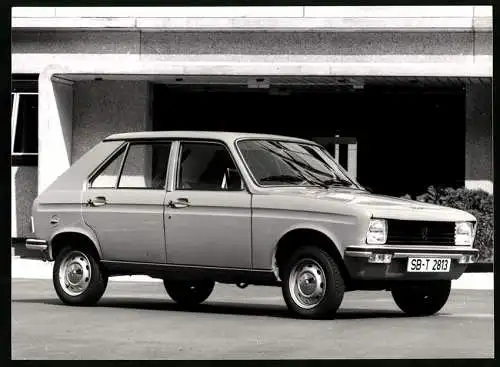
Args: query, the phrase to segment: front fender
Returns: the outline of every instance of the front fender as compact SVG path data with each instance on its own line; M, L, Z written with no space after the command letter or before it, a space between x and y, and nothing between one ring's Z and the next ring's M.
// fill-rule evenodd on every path
M279 280L279 276L277 273L276 253L277 251L279 242L288 234L296 230L311 230L322 234L329 238L336 248L339 253L343 258L343 252L341 246L340 240L332 231L327 228L320 225L315 224L311 223L306 223L300 224L293 225L289 227L285 230L281 232L278 238L275 242L273 246L271 261L271 266L278 280Z
M311 230L319 232L323 234L329 238L336 246L338 251L341 252L341 248L339 248L340 244L339 239L332 231L327 228L323 226L312 223L305 223L301 224L296 224L289 227L285 230L281 232L277 240L274 245L274 252L276 251L279 241L286 235L291 232L295 230Z

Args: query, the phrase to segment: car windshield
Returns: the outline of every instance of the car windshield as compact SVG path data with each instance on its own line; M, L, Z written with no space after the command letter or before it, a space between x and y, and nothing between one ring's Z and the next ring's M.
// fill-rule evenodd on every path
M324 148L312 144L275 140L241 140L237 145L252 175L259 185L264 186L317 186L328 187L337 186L357 188L361 188L335 161Z

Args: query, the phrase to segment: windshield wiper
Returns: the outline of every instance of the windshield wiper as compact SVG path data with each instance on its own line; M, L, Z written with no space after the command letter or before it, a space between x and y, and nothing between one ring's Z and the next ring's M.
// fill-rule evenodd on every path
M346 180L338 179L330 179L322 181L325 185L330 186L338 186L349 187L354 185L350 182Z
M298 176L286 175L270 175L259 179L259 181L264 182L270 181L287 182L293 183L296 182L301 182L305 180L304 178Z
M267 176L260 179L259 181L262 182L273 181L289 183L296 183L304 181L316 186L320 186L324 188L327 188L328 186L324 184L321 180L310 179L306 177L295 176L289 175L270 175L272 176Z

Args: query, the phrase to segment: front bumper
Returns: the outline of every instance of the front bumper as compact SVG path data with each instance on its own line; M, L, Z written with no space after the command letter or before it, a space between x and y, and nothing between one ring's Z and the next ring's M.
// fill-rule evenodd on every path
M31 250L32 253L36 254L34 258L40 259L44 261L51 261L51 257L50 248L48 242L44 240L32 238L28 238L25 243L25 246L27 250Z
M447 280L458 279L466 270L467 266L477 258L478 250L470 247L430 246L401 246L389 245L371 246L368 245L364 246L351 246L346 248L344 254L344 261L350 275L353 280ZM449 272L407 272L408 257L447 258L451 259L451 265ZM380 263L372 262L373 258L376 254L385 255L391 255L391 259L386 263Z

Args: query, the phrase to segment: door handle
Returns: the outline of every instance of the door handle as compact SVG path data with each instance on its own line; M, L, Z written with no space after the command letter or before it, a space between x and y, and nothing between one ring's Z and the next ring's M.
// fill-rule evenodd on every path
M189 206L189 200L186 198L178 198L177 200L173 201L169 201L168 206L172 208L184 208Z
M93 199L94 200L90 199L87 202L88 207L89 206L96 207L105 205L107 202L106 203L106 198L103 196L99 196Z

